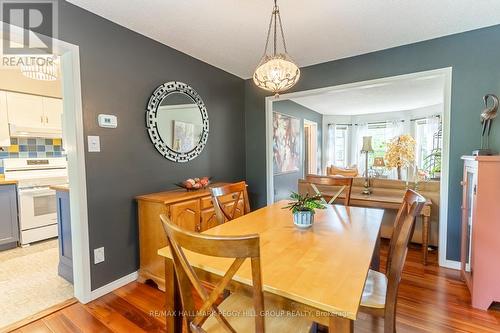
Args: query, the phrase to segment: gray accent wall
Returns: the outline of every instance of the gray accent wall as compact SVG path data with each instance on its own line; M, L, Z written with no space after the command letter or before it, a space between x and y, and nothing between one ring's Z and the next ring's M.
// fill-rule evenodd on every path
M301 126L300 131L302 148L301 151L301 161L304 162L304 119L306 119L317 123L318 125L317 142L318 152L321 152L322 140L322 115L312 110L290 100L279 101L273 102L273 111L292 116L296 118L300 119ZM302 162L300 168L297 172L286 173L274 175L274 189L275 201L289 198L292 191L297 192L298 190L298 180L303 177L304 171L304 165ZM321 165L321 156L318 156L318 165Z
M500 94L500 43L500 25L486 28L362 55L302 68L301 78L299 82L291 91L300 91L398 75L449 67L453 67L452 80L450 166L448 221L440 221L448 224L447 245L447 257L451 260L460 260L461 189L460 182L463 164L459 157L469 153L480 145L480 128L479 115L483 107L482 96L488 93ZM251 80L247 80L245 90L246 162L246 174L254 206L263 206L266 202L265 110L265 97L269 95L255 87ZM495 120L490 141L492 148L500 151L500 120Z
M101 153L85 153L86 164L91 261L93 262L93 249L104 246L106 261L97 265L91 264L91 278L93 290L137 270L139 261L137 215L135 196L174 188L174 183L189 177L202 176L213 176L215 180L237 181L245 178L244 131L244 80L230 74L68 3L59 0L59 38L79 46L80 56L82 97L85 135L100 135ZM148 98L157 86L165 82L175 80L184 82L195 88L205 102L210 122L210 132L207 145L199 157L187 163L174 163L161 156L150 141L145 126L145 115ZM115 114L118 118L118 129L99 129L96 119L99 113Z

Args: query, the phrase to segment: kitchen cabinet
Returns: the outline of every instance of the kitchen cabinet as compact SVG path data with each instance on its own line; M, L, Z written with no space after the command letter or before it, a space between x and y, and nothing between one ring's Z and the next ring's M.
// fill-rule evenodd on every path
M42 97L43 105L43 114L45 122L44 125L46 128L53 129L61 130L62 126L62 119L63 109L62 100L56 98Z
M8 121L7 104L6 98L6 94L4 91L0 91L0 147L6 147L10 146L10 137Z
M59 254L58 274L71 283L73 283L73 274L72 251L71 224L69 190L67 186L53 186L52 189L56 190L57 213Z
M16 136L22 132L26 132L35 136L43 136L60 137L62 132L62 116L63 108L61 99L11 92L4 92L6 99L6 104L8 119L10 126L11 136Z
M172 222L185 229L195 232L202 232L215 226L218 224L216 219L210 191L206 189L197 191L188 192L184 190L174 190L144 195L136 197L138 205L139 240L140 258L139 281L144 282L148 280L154 281L160 289L164 290L164 262L157 253L158 249L166 246L166 239L162 225L160 221L160 214L166 214L170 218ZM221 202L227 202L227 210L232 205L230 202L235 200L228 195L227 197L222 197ZM243 212L243 199L238 202L239 212Z
M33 95L9 92L7 92L7 106L9 123L21 128L37 128L42 126L43 122L43 104L42 97Z
M19 240L18 210L17 205L17 194L16 185L9 184L11 185L0 185L0 250L4 250L16 247Z

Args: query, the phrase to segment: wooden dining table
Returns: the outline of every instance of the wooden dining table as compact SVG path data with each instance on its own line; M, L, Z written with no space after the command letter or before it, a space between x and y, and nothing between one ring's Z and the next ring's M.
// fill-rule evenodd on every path
M315 322L329 327L330 332L353 332L353 322L357 316L366 278L373 259L378 257L379 235L384 211L380 209L329 205L323 210L316 210L313 227L303 230L294 226L292 213L288 210L283 209L287 202L280 201L203 232L212 235L236 235L259 234L260 238L262 278L264 296L277 304L290 314L303 316ZM168 332L181 332L182 319L178 314L181 307L171 255L169 247L159 249L158 254L165 258L166 306L166 322ZM214 283L224 275L231 263L231 259L204 256L185 250L187 258L201 280ZM235 275L229 288L231 292L242 292L251 295L252 278L250 265L248 259Z

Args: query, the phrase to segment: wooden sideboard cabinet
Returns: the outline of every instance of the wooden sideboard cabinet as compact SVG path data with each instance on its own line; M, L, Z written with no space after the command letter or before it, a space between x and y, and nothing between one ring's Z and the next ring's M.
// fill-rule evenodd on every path
M500 195L500 156L463 156L464 167L462 184L463 188L462 213L461 269L462 275L470 291L473 307L485 310L495 301L500 301L500 209L499 201Z
M146 282L148 279L154 281L161 290L165 290L164 285L165 277L164 262L157 253L158 249L162 248L166 246L166 239L163 228L161 224L159 216L165 213L176 224L188 230L198 232L202 232L217 225L215 213L209 189L188 192L188 191L181 189L149 194L136 197L138 204L139 239L140 255L139 282ZM226 202L226 209L230 209L234 205L235 197L228 196L223 197L221 202ZM244 207L243 199L240 199L237 204L237 215L241 215ZM224 184L214 184L214 186Z

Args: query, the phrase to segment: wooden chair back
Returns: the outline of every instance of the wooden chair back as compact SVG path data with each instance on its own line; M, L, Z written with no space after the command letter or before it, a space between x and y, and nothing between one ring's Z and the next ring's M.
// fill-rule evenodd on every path
M210 188L212 197L213 204L217 221L221 224L231 220L239 216L244 215L250 212L250 207L249 202L246 182L242 181L241 182ZM240 201L243 201L243 207L240 207ZM221 200L223 196L225 200Z
M405 207L402 214L398 214L399 221L396 221L397 225L397 229L391 240L392 255L388 260L386 274L388 280L384 316L384 332L395 332L396 324L396 311L397 297L399 285L406 258L408 247L415 225L416 218L420 213L426 201L424 197L411 190L407 190L404 198L409 200L404 202L403 206Z
M411 208L414 203L424 200L424 205L426 199L418 193L408 188L404 194L403 201L397 213L393 227L387 258L387 265L386 272L390 271L391 260L392 254L394 250L395 245L395 241L400 230L402 224L405 219L409 214Z
M181 297L181 301L190 332L206 332L201 328L212 312L215 315L220 325L230 332L236 332L221 312L215 303L240 267L246 259L250 257L251 263L255 317L255 332L264 332L264 303L261 273L259 235L233 236L215 236L191 232L183 229L172 223L167 216L162 214L160 217L167 237L167 242L170 247ZM202 285L184 253L184 249L207 256L229 258L235 258L228 270L209 295ZM203 303L200 308L196 309L193 300L193 292L197 293Z
M345 192L344 205L349 207L353 178L345 177L324 176L308 174L305 178L305 181L310 184L310 185L316 194L321 196L324 203L330 204L334 202L342 192ZM327 202L323 195L323 194L317 187L317 185L320 185L336 187L341 187L338 191L332 195L331 199Z

